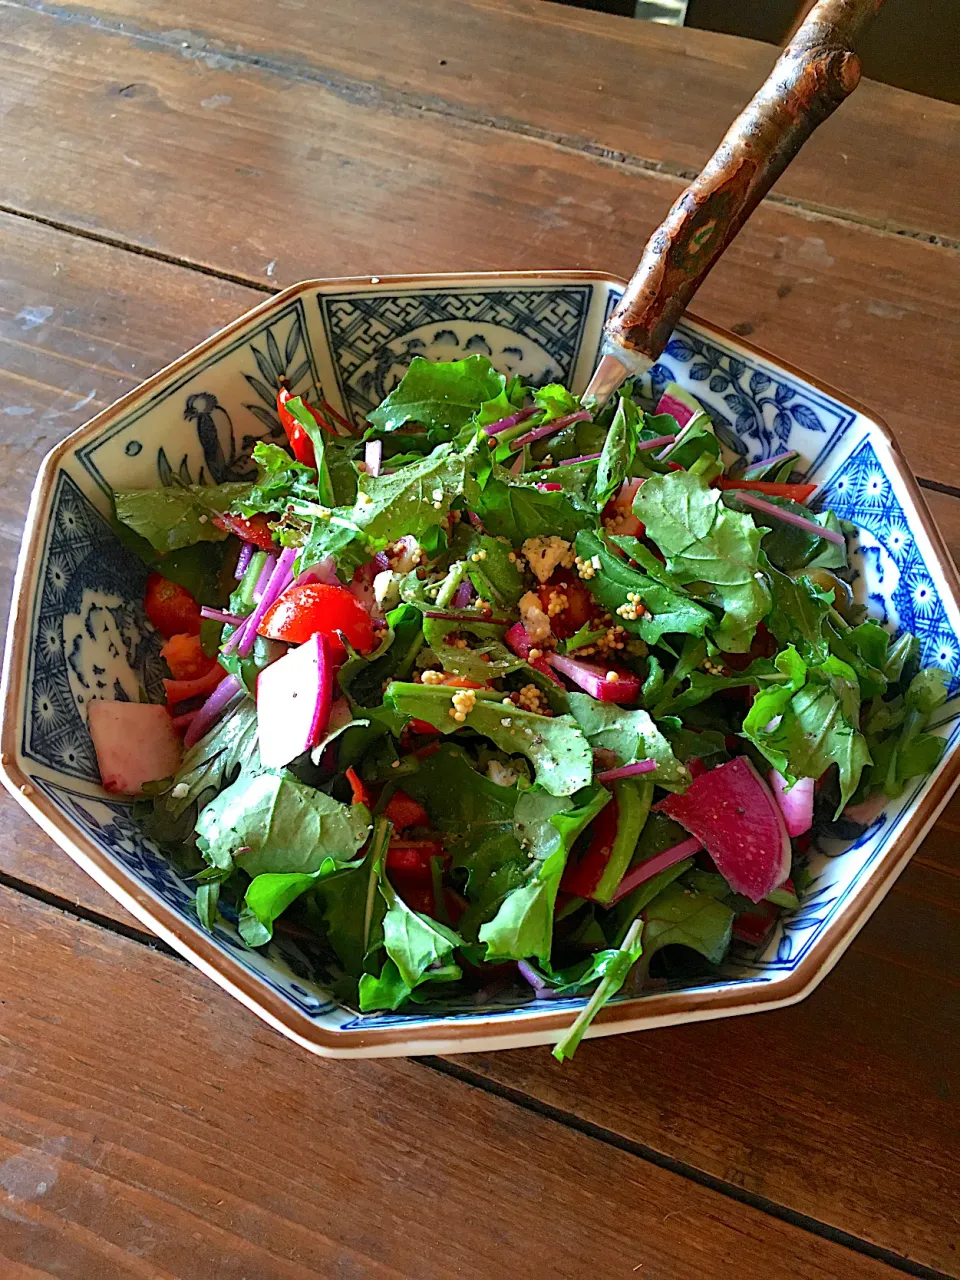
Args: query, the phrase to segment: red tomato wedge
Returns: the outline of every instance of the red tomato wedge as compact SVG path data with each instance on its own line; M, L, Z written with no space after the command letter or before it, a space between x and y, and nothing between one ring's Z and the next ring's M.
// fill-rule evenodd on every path
M212 522L215 526L235 535L244 541L252 543L261 549L270 552L274 551L276 547L267 516L261 513L248 518L226 513L213 516Z
M174 681L192 681L206 676L216 664L216 658L208 657L203 651L198 635L186 633L171 636L161 650L161 655L166 661Z
M429 814L421 804L401 790L397 789L392 795L385 809L385 815L394 825L397 831L402 831L408 827L415 826L430 826Z
M791 499L801 504L805 503L818 486L811 483L782 483L759 481L750 481L721 476L716 481L718 488L726 490L749 490L765 495Z
M155 572L151 572L147 578L144 602L144 610L149 620L165 639L181 633L199 634L201 618L199 603L185 588Z
M376 633L371 618L357 598L344 587L314 582L287 589L266 613L259 629L260 634L269 638L296 644L306 643L314 634L322 633L328 637L334 661L342 661L347 653L337 633L342 632L353 647L363 654L377 647Z

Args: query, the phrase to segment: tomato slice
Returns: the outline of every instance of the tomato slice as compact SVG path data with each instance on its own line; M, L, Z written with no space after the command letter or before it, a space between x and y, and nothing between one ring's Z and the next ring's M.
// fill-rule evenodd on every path
M161 656L165 659L173 677L176 681L195 680L205 676L211 671L217 660L206 655L203 651L198 634L181 633L170 637L161 650Z
M793 500L801 504L805 503L818 486L811 483L784 483L744 480L721 476L716 481L718 488L726 490L751 490L763 495L774 496Z
M266 613L259 629L260 634L269 638L297 644L305 643L318 632L328 636L334 661L343 661L346 651L337 633L342 631L353 648L365 654L376 647L376 633L370 616L356 597L344 587L315 583L309 583L287 589Z
M217 527L235 535L244 541L252 543L261 549L270 552L276 549L268 518L265 514L260 513L248 518L227 513L223 513L213 517L212 523Z
M588 590L576 574L568 570L557 570L546 583L537 588L542 608L549 616L550 600L556 593L566 597L567 605L562 611L551 616L551 626L554 633L559 639L566 639L572 636L589 621L594 610L593 600Z
M155 572L151 572L147 578L144 602L145 613L150 621L165 639L181 633L199 634L201 621L200 606L196 600L185 588Z
M403 791L398 789L392 795L385 809L385 815L393 824L399 832L410 826L430 826L430 818L425 808L418 802Z

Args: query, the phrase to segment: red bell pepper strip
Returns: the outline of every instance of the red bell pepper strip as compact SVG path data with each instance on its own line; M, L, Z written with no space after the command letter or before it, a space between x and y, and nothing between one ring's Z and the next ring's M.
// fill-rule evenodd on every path
M316 468L316 459L314 446L304 426L289 409L288 404L289 400L301 398L292 394L288 386L282 384L277 395L277 410L295 458L304 465ZM318 424L330 434L334 434L330 426L306 401L302 400L304 406Z
M212 517L212 523L217 527L235 535L245 542L252 543L260 549L270 552L276 551L276 547L267 515L260 513L248 518L228 513L222 513Z
M720 475L715 482L721 490L749 490L765 495L790 499L801 504L805 503L818 486L811 483L784 483L742 480Z
M366 786L357 774L354 768L350 766L345 773L346 778L350 785L352 793L352 799L351 803L354 805L362 804L369 808L371 807L371 798L368 790Z
M398 832L412 826L430 826L429 814L421 804L401 790L397 789L392 795L384 811L386 817L391 821Z
M413 841L404 841L392 839L388 848L386 859L386 869L401 880L428 883L432 882L431 859L436 858L443 859L445 855L442 844L435 840Z
M618 827L619 816L616 800L612 798L599 813L592 823L592 837L586 851L578 861L568 863L561 881L561 890L580 898L589 898L599 883L612 855Z

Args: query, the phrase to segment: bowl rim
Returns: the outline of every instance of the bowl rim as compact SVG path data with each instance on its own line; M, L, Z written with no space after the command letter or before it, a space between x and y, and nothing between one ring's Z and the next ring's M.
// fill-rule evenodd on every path
M146 379L56 444L44 457L33 486L15 575L0 689L0 781L51 838L113 898L187 960L277 1030L318 1055L337 1057L383 1056L450 1051L467 1052L554 1042L576 1017L577 1010L527 1011L446 1019L439 1013L430 1025L378 1024L373 1017L368 1028L332 1029L312 1019L223 951L215 940L185 920L108 859L93 841L66 820L51 799L34 785L19 764L16 727L24 680L27 604L22 591L45 529L39 518L47 508L61 461L84 439L96 437L105 424L254 321L306 293L416 285L517 283L550 279L625 287L625 280L602 271L551 270L336 277L299 281L268 297ZM588 1037L780 1008L804 999L823 980L876 909L948 801L960 778L960 751L940 766L902 829L874 865L864 892L853 897L834 927L818 938L791 972L775 979L759 977L735 984L651 994L605 1007L588 1030ZM726 343L768 362L868 418L889 446L898 474L955 601L960 602L960 577L900 446L885 420L860 402L800 368L690 311L683 318Z

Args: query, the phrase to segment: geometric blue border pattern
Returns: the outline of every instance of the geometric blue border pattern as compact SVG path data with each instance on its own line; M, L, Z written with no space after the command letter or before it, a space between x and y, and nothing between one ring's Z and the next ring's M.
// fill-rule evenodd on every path
M379 295L367 292L317 297L342 399L358 423L392 390L414 356L454 359L479 353L489 356L499 367L520 370L535 383L553 380L569 382L577 362L592 295L592 286L535 286L474 290L436 288L397 295ZM508 345L493 349L490 342L498 331L508 331Z
M64 628L65 615L79 615L85 591L118 598L122 603L109 609L117 628L127 640L126 661L149 696L162 698L160 641L142 613L142 600L148 570L139 558L125 548L100 514L65 471L58 473L30 628L32 644L21 750L27 758L71 776L98 783L100 777L86 724L85 711L77 704L70 680L71 670L85 700L99 696L122 700L130 696L120 685L108 685L105 666L84 670L79 650L86 642L98 644L89 612L67 652Z

